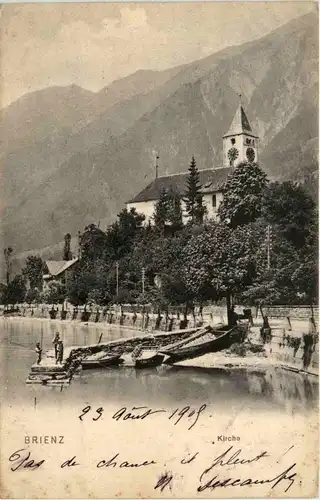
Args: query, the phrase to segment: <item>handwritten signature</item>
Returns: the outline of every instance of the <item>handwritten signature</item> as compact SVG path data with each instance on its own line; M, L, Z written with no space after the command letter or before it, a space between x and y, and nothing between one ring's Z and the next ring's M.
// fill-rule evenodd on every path
M295 463L276 475L265 479L248 477L244 479L239 477L229 477L221 479L216 471L218 468L229 466L238 466L255 463L269 456L266 450L251 458L242 458L242 449L234 450L233 446L230 447L214 459L210 465L210 466L205 469L200 476L200 484L197 489L198 493L208 489L212 491L217 488L221 487L225 488L238 486L239 487L268 484L272 484L271 489L275 488L279 484L283 481L289 482L285 490L286 493L294 483L294 479L297 474L294 470L297 464ZM214 468L214 476L207 480L208 474L212 472ZM204 484L201 483L205 480Z

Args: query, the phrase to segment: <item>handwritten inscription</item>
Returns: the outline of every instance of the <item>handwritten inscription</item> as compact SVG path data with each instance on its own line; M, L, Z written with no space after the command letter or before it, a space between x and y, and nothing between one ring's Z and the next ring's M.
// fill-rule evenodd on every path
M212 464L206 469L205 469L200 478L201 481L204 476L210 472L214 467L219 466L221 467L233 465L239 465L250 464L258 461L267 456L267 452L263 452L252 458L249 459L241 457L242 449L234 451L234 447L230 446L227 450L213 460Z
M149 460L151 461L145 460L144 461L137 463L132 463L130 462L125 460L123 461L119 459L119 453L117 453L114 457L106 461L107 460L102 460L98 462L97 467L97 468L108 467L130 468L139 468L144 467L155 464L157 463L153 460Z
M265 450L257 454L250 455L241 448L237 449L231 446L215 456L200 474L199 479L195 478L195 489L198 494L207 490L211 492L219 488L238 487L269 485L271 490L281 485L286 493L292 486L298 473L296 462L280 470L272 471L271 455ZM139 460L130 460L117 452L109 458L104 458L97 461L93 461L92 465L101 470L128 469L133 470L142 469L146 467L158 466L163 467L161 461L151 458L139 457ZM47 460L43 459L39 460L32 457L32 452L21 448L9 456L10 471L15 472L22 469L33 471L40 468ZM170 471L156 476L154 489L164 493L167 488L172 492L174 472ZM195 451L181 457L176 457L178 463L190 471L194 462L198 462L201 452ZM80 465L83 461L80 456L80 461L75 455L60 464L60 469L68 470ZM253 468L258 461L266 464L259 468L259 475L255 475ZM250 465L250 475L246 473L241 474L241 468ZM260 476L260 470L269 472ZM293 448L292 446L285 454Z
M11 455L10 454L9 460L13 465L10 470L14 472L20 469L27 469L31 470L38 469L45 461L46 460L41 460L37 462L33 459L31 459L31 453L25 449L21 449L16 451Z
M133 406L132 408L122 407L113 414L111 418L117 421L140 420L144 420L149 417L159 414L166 414L166 417L176 425L183 419L188 421L190 424L187 430L191 430L197 423L201 414L207 409L207 404L203 404L197 408L193 408L189 406L186 406L182 408L175 408L173 411L165 409L153 409L146 406ZM105 408L101 407L94 409L89 405L82 409L82 412L78 417L82 422L85 416L90 413L93 421L98 421L103 415Z

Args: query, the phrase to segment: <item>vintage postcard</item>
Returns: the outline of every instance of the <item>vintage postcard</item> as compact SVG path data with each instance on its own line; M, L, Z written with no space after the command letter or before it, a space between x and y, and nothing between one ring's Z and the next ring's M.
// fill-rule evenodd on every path
M1 37L1 226L0 305L1 402L0 427L0 497L5 499L226 498L317 498L319 493L319 451L318 184L318 6L316 2L242 2L110 3L15 3L1 5L0 31Z

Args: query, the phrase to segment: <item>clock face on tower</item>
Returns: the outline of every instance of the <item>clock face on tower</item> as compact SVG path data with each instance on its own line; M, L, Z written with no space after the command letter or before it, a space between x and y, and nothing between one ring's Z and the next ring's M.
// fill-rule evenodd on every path
M239 155L239 154L238 150L234 147L230 148L232 149L229 149L228 153L228 157L231 163L232 162L233 164L234 160L236 160Z
M247 148L246 153L247 158L249 162L253 162L255 158L255 152L253 148Z

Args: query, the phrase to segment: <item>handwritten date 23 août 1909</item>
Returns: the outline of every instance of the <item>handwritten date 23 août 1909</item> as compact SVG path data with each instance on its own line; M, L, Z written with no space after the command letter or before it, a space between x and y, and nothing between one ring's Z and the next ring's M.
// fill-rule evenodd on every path
M201 415L207 410L207 404L202 404L201 406L197 407L186 406L182 408L176 408L172 410L162 409L153 409L146 406L134 406L131 408L123 407L116 411L111 417L112 419L117 421L140 420L144 420L153 416L161 414L165 416L168 420L170 420L176 425L183 421L187 421L189 424L188 430L191 430L197 423ZM86 421L84 420L90 418L94 421L97 421L103 418L104 414L104 407L92 408L91 404L82 409L81 414L77 417L82 421Z

